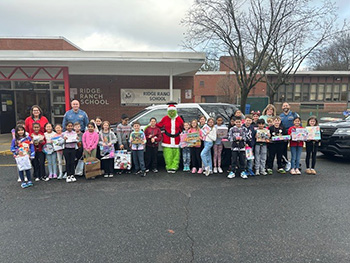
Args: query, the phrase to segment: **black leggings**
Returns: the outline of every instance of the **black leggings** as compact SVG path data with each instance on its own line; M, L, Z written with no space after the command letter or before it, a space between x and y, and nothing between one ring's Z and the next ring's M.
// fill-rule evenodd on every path
M310 157L312 158L312 162L311 167L313 170L315 167L316 161L316 157L318 149L318 141L309 141L307 142L306 143L306 160L305 158L306 164L306 168L310 168Z
M65 148L63 151L63 156L64 154L66 164L66 168L67 176L70 176L75 174L75 160L76 152L74 148Z
M202 167L202 163L201 159L200 154L202 150L201 147L191 147L190 150L191 158L192 168L196 168L198 169Z

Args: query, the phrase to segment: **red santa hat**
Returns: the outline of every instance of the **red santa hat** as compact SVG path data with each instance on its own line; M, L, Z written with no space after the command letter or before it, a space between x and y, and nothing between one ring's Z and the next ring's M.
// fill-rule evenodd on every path
M169 104L167 110L168 111L172 110L176 110L176 106L173 104Z

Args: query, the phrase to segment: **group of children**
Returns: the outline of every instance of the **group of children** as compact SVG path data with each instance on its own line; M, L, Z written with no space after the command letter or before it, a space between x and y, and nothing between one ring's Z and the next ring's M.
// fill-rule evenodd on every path
M84 133L83 133L79 123L68 122L64 128L59 124L46 123L43 130L39 123L33 123L33 131L28 134L22 121L18 122L13 134L11 149L16 160L19 172L19 180L23 189L32 186L31 167L33 167L35 181L55 179L65 179L68 183L76 181L75 172L78 162L84 158L93 157L101 160L101 168L104 172L104 177L113 177L114 171L114 154L116 149L131 151L135 173L145 177L148 171L158 172L157 156L159 144L162 140L162 131L156 126L157 118L150 118L150 124L142 131L139 122L135 121L132 125L128 123L128 117L123 113L121 122L113 132L108 121L104 121L99 117L89 122ZM181 143L184 172L203 173L207 176L213 173L223 173L222 158L230 159L230 164L228 178L234 178L237 174L246 179L250 175L263 175L272 174L274 160L277 159L277 172L285 173L285 162L287 156L283 156L284 149L289 144L291 151L291 174L299 174L300 157L304 142L291 140L285 141L272 141L271 137L289 135L302 125L299 117L294 118L294 126L287 130L282 126L280 117L269 118L266 124L264 119L259 119L259 112L244 117L238 113L232 118L228 127L224 123L222 117L210 118L206 120L204 116L184 123L184 129L181 135ZM315 167L318 141L306 141L306 173L311 174L316 174ZM310 117L307 123L308 126L318 126L316 117ZM45 170L45 160L47 160L48 176ZM63 165L64 159L66 170L64 174ZM192 141L188 140L191 135ZM221 132L226 129L226 133Z
M230 164L228 178L234 178L238 173L244 180L249 176L273 174L273 163L276 159L278 172L283 174L290 170L291 175L301 174L300 167L300 157L305 141L306 147L306 174L316 174L315 166L319 140L293 140L292 133L302 126L300 117L296 117L293 121L294 125L288 129L284 128L281 123L281 119L278 115L265 120L259 116L259 112L253 112L253 115L247 115L244 119L242 114L238 114L232 118L227 129L227 135L222 136L219 132L224 127L223 118L219 116L216 119L216 124L211 117L206 123L203 115L198 121L194 120L189 123L185 123L183 134L188 133L198 132L202 143L186 145L182 148L183 161L184 167L183 171L190 171L193 173L205 173L206 176L213 173L224 173L221 164L223 159L230 159ZM315 116L311 116L307 122L307 126L319 126ZM284 154L289 144L291 155L291 163ZM229 151L222 150L229 147ZM214 157L212 162L212 152ZM312 160L310 167L310 159Z

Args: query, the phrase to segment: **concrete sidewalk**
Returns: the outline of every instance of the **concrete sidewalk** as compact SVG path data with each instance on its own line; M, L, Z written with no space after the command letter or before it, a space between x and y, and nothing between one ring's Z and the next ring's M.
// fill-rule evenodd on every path
M0 134L0 155L12 155L11 151L10 150L11 143L12 139L12 134L10 133L6 133L8 134Z

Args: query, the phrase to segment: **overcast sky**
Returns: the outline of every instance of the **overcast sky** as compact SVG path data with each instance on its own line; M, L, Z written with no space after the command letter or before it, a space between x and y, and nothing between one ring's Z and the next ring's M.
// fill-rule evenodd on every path
M25 36L63 36L85 50L147 51L182 51L181 45L185 28L180 25L180 21L192 4L194 0L102 0L98 1L78 0L4 0L0 2L0 36L12 37ZM350 18L350 7L349 0L336 0L339 7L340 18Z

